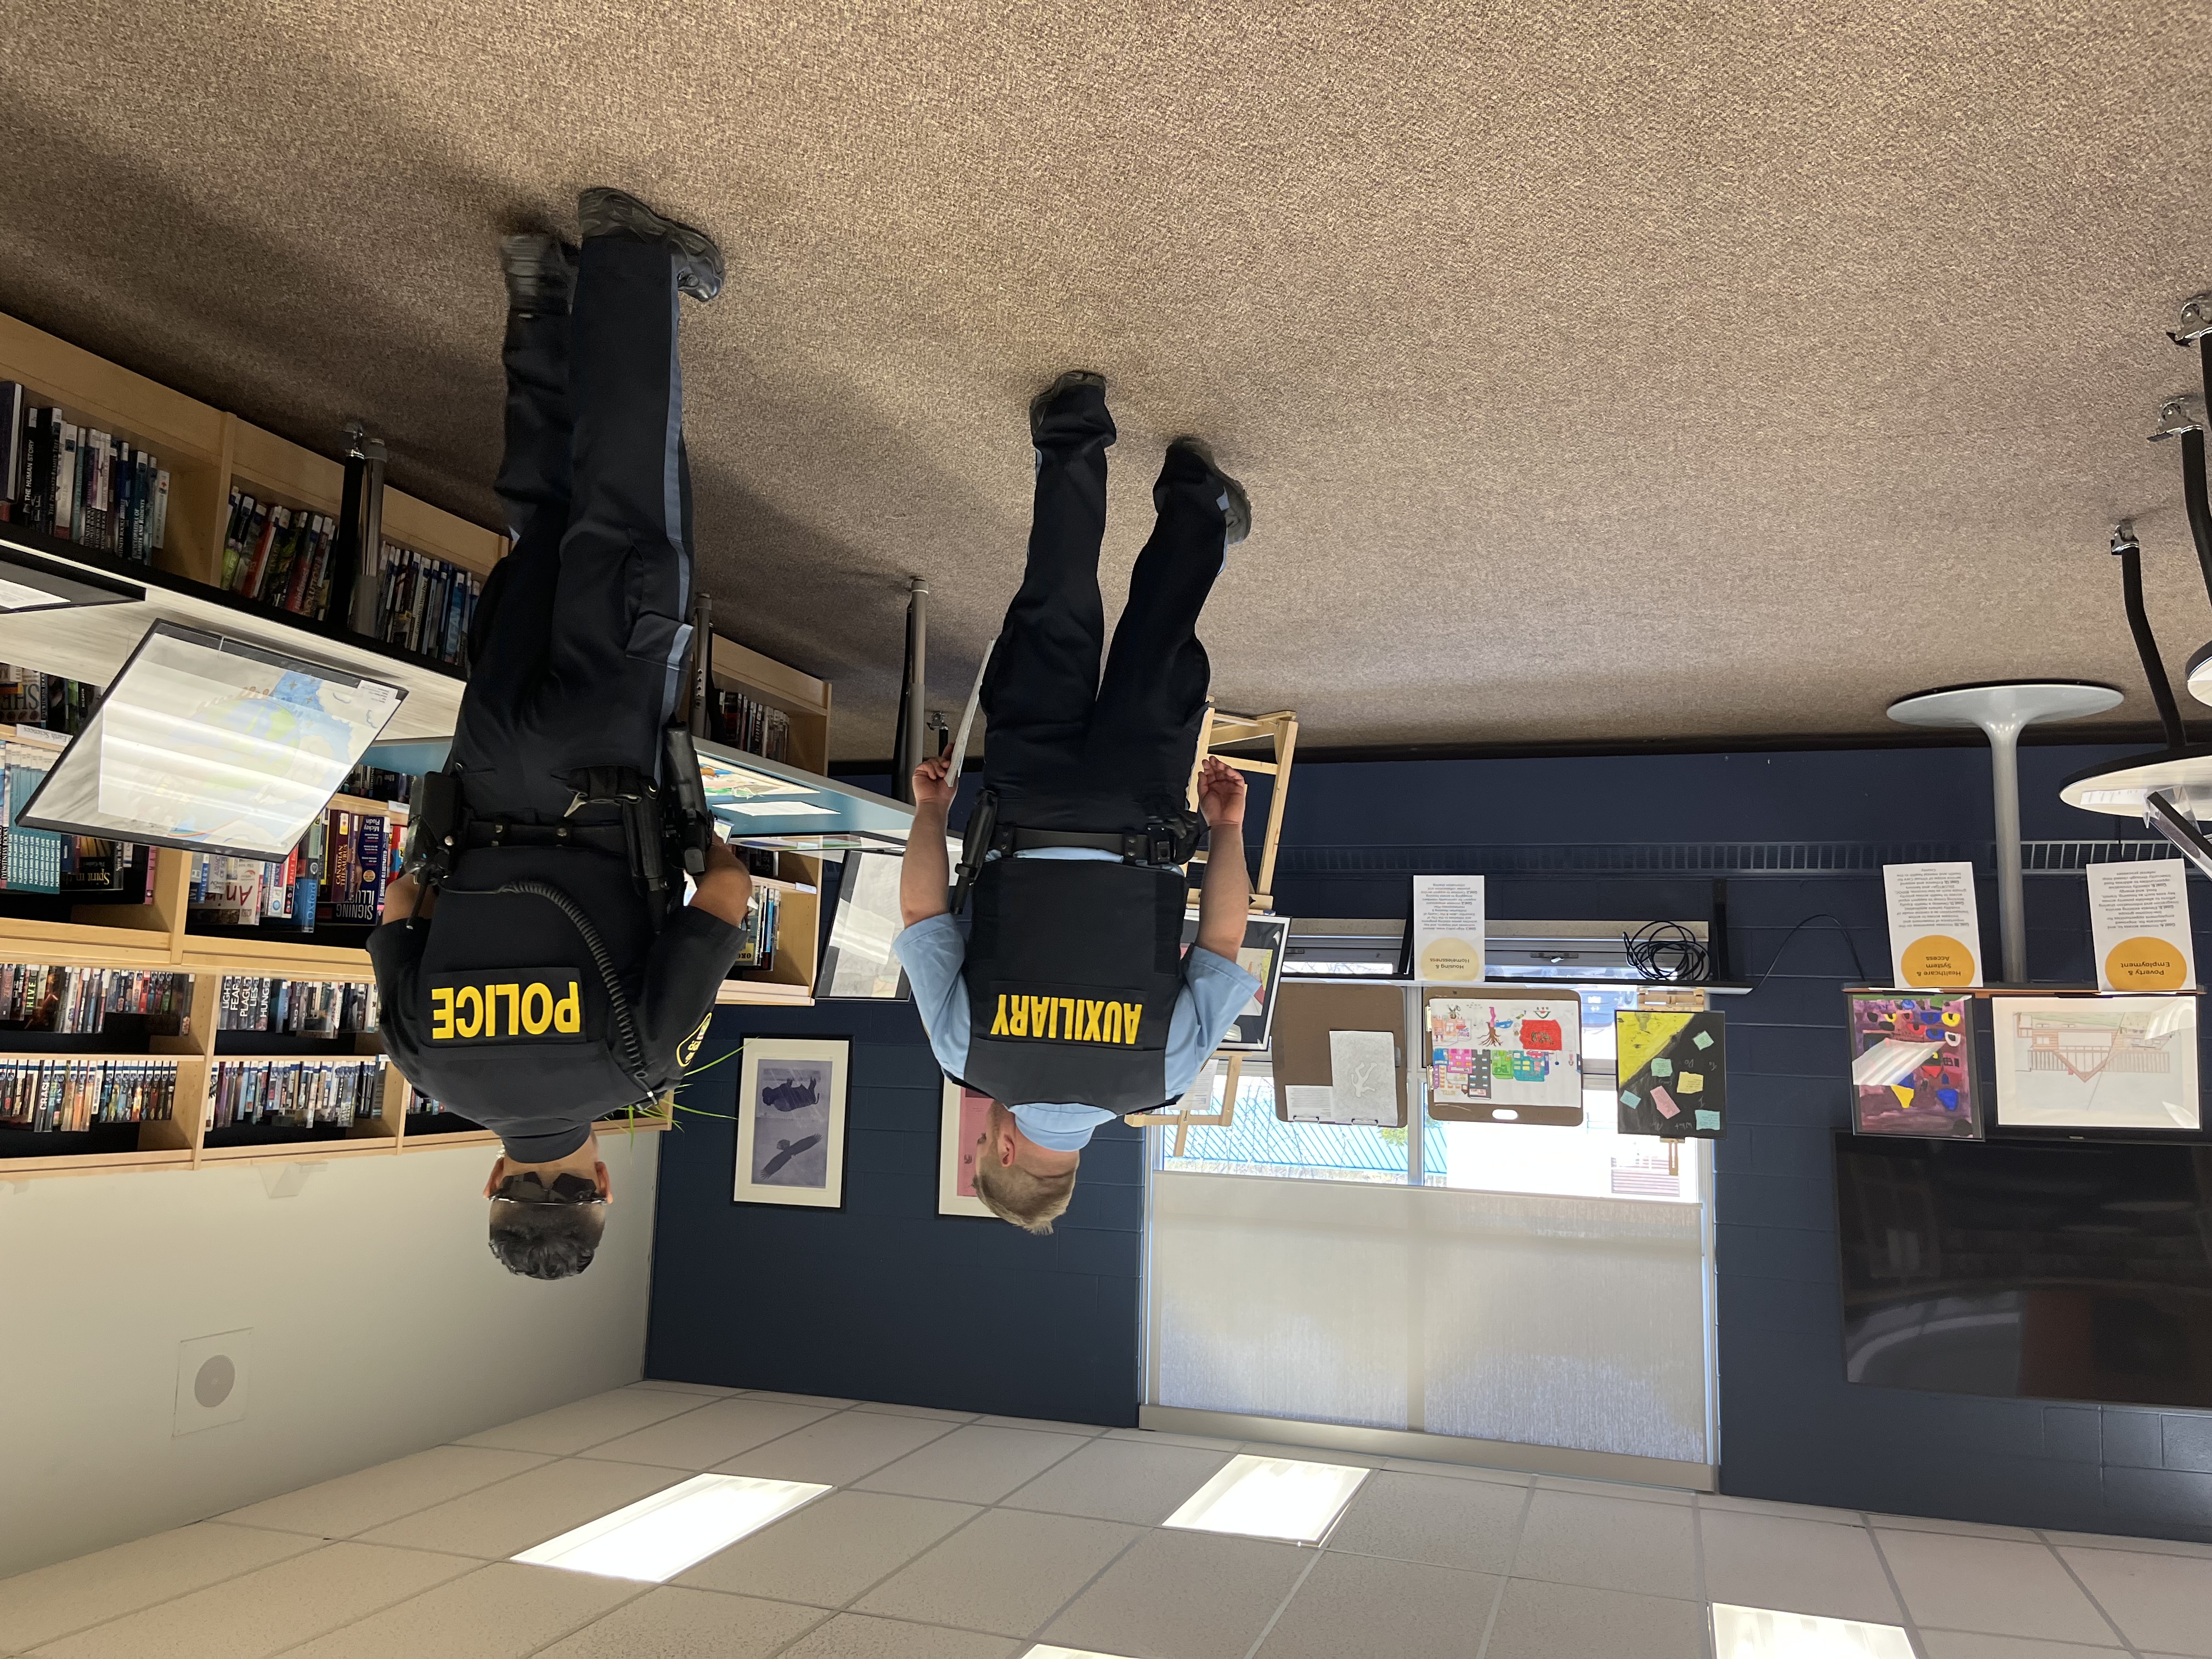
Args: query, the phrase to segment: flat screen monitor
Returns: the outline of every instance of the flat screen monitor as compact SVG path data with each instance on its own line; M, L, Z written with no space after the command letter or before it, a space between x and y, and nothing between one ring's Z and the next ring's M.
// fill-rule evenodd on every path
M1846 1378L1854 1382L1945 1392L2212 1409L2212 1147L2200 1145L1979 1143L1838 1135L1836 1144Z
M156 622L106 688L79 735L68 745L26 804L19 820L29 827L264 860L282 858L296 845L404 699L404 690L346 672L167 622Z

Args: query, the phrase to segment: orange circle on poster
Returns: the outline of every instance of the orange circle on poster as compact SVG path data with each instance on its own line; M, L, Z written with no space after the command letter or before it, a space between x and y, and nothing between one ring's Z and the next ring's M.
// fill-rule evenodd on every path
M2113 988L2121 990L2183 988L2186 983L2187 968L2179 950L2166 940L2151 936L2139 936L2121 941L2106 955L2106 975Z
M1913 988L1970 987L1976 975L1976 960L1973 951L1961 941L1946 935L1927 935L1913 941L1902 954L1901 965L1905 983Z
M1473 982L1480 980L1482 969L1481 953L1476 946L1467 941L1452 937L1431 941L1424 950L1419 965L1421 978L1431 982Z

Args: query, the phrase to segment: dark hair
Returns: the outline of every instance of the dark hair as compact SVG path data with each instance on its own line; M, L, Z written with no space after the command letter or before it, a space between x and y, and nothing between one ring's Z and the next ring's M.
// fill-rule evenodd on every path
M578 1275L591 1264L603 1235L605 1212L604 1205L556 1203L497 1203L493 1206L489 1228L490 1250L512 1273L543 1280L556 1280Z

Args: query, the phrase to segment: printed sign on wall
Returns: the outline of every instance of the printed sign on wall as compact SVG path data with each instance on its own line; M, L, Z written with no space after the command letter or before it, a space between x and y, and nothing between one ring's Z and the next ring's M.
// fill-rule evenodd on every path
M1883 873L1895 984L1906 988L1973 988L1984 984L1978 951L1979 933L1972 865L1964 862L1883 866Z
M2120 992L2190 989L2196 986L2185 861L2176 857L2137 862L2091 864L2086 870L2100 988Z

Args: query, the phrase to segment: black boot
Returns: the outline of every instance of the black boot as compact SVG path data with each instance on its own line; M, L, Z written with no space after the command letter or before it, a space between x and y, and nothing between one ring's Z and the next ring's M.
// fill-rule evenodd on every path
M578 203L579 229L583 239L616 235L665 246L678 260L678 289L702 302L714 299L724 282L724 264L721 252L710 237L695 228L661 216L635 197L611 187L593 187L580 193Z
M1094 371L1079 369L1064 372L1033 398L1029 409L1033 440L1042 439L1042 421L1054 402L1065 393L1082 387L1096 387L1103 397L1107 386L1105 376Z
M524 316L566 314L572 307L574 284L576 251L561 243L556 237L544 233L523 233L503 237L499 246L511 312Z
M1169 450L1183 449L1195 456L1222 487L1226 525L1225 545L1235 545L1249 537L1251 528L1251 511L1248 495L1241 484L1221 470L1216 463L1209 446L1195 436L1183 435L1170 441Z

